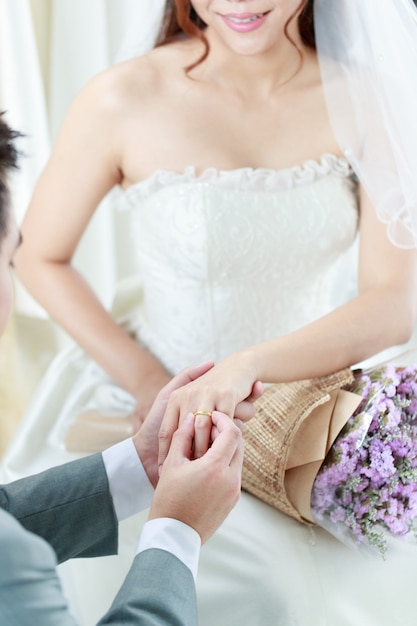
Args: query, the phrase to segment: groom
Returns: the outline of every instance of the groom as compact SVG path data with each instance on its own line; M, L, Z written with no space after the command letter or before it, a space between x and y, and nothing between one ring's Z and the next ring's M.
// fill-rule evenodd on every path
M157 452L158 431L169 395L175 389L200 376L212 366L208 363L183 371L160 392L140 430L134 437L118 444L100 454L93 455L0 487L0 624L22 626L76 626L64 600L55 565L70 558L103 556L117 553L118 522L150 506L149 518L142 531L137 553L126 578L110 609L98 624L130 625L147 624L156 626L197 625L197 614L194 582L200 547L218 527L236 503L239 496L243 450L242 432L227 416L216 412L212 415L216 434L213 444L200 459L191 460L194 431L194 416L188 416L176 433L158 481ZM10 269L20 236L11 208L6 176L17 163L17 153L14 142L18 134L11 130L0 114L0 334L4 329L12 306L13 290Z

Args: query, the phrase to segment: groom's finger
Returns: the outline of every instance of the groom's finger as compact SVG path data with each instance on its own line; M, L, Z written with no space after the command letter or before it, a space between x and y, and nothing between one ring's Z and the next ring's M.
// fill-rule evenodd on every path
M178 462L182 462L186 459L190 461L193 457L193 453L195 432L195 416L191 413L186 416L186 417L178 429L173 436L171 445L165 462L169 464L171 462L177 463Z
M217 411L213 411L212 418L214 427L217 431L217 435L210 448L207 452L205 456L214 460L219 460L223 461L229 465L233 463L234 466L240 462L243 462L243 449L244 447L242 433L239 427L227 415Z

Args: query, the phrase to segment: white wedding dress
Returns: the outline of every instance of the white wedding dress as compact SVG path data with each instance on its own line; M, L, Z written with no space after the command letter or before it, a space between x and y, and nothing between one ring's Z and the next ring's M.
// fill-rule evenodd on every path
M331 311L355 292L354 250L358 224L357 183L346 160L325 154L319 162L309 161L299 167L279 171L242 169L231 171L205 170L200 176L190 167L183 174L161 171L121 193L122 208L131 211L133 235L137 252L139 292L129 286L124 293L126 306L117 305L120 320L149 348L172 373L209 358L217 361L235 350L291 331ZM201 626L411 626L417 624L417 611L413 592L417 571L417 550L412 544L393 547L384 563L380 557L353 551L320 530L311 530L245 493L222 527L202 549L197 588ZM65 450L62 440L70 422L84 407L131 409L132 399L118 388L75 346L60 354L46 376L5 459L3 473L7 481L78 456ZM76 561L60 567L70 605L82 626L93 625L110 603L132 560L143 515L121 524L120 556Z

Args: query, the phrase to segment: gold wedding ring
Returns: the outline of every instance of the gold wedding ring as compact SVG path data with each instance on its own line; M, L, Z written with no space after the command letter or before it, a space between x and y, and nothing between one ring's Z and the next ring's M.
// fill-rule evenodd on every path
M194 417L196 417L198 415L203 415L212 418L212 412L208 411L200 410L193 412Z

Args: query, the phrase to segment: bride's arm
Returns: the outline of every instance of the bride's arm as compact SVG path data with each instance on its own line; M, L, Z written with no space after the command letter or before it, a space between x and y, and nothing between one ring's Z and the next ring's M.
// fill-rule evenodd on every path
M70 109L50 159L38 183L21 228L24 242L16 256L15 265L18 276L35 298L58 324L66 330L86 352L106 370L111 377L142 402L140 413L146 414L157 392L170 378L160 364L121 329L116 324L100 303L93 290L71 264L75 250L99 202L113 186L123 180L122 159L128 131L124 118L127 105L126 91L117 73L113 70L100 75L84 88Z
M323 375L361 361L389 347L407 342L411 337L417 318L417 251L400 249L392 244L388 239L385 225L380 222L365 193L362 188L360 207L360 231L358 274L358 296L332 312L298 331L258 347L253 356L261 371L261 377L272 382L285 381Z
M250 388L255 380L276 383L325 375L361 361L388 347L408 341L413 331L417 315L417 251L400 249L389 242L385 227L378 219L373 208L362 190L361 196L359 264L358 277L358 296L327 315L290 334L256 345L226 358L200 379L172 395L161 430L160 461L163 461L171 434L179 419L189 411L216 409L232 416L235 404L249 393ZM204 449L205 433L201 448Z

